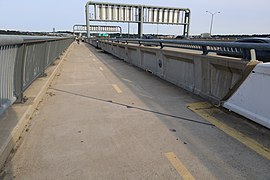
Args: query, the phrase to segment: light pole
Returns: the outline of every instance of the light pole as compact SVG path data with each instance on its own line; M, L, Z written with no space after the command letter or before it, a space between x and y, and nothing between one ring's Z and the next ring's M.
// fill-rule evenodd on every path
M209 11L207 11L205 12L211 14L211 18L210 31L210 37L212 35L212 31L213 23L214 15L218 14L221 12L217 12L213 13Z

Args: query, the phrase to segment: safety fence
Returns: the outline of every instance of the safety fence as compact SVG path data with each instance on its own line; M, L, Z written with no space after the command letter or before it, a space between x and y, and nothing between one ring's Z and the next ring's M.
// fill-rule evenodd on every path
M15 102L23 102L23 93L32 83L36 79L41 76L45 75L45 69L53 63L69 46L75 39L72 37L58 37L36 36L23 36L1 35L0 38L0 114L2 114L6 108Z

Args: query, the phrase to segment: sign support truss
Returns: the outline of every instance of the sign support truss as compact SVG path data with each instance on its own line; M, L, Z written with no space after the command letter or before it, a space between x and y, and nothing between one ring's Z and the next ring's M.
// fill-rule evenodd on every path
M92 32L108 32L106 33L112 32L116 32L120 33L120 36L122 36L122 27L120 26L113 26L97 25L90 25L89 27L89 31ZM73 33L78 32L87 32L87 26L85 25L77 24L73 26Z
M184 8L167 7L151 6L141 5L123 4L119 4L100 2L89 1L86 4L85 8L87 37L90 37L90 21L109 22L115 22L138 23L138 34L141 38L143 34L143 23L154 24L180 25L183 26L183 36L188 37L189 35L190 22L190 18L191 14L190 9Z

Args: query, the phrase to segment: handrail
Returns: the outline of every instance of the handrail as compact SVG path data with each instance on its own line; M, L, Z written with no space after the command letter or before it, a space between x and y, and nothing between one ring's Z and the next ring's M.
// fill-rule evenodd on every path
M127 43L131 42L141 45L156 45L161 47L162 48L167 47L171 47L187 49L198 50L202 51L204 55L206 55L210 52L234 54L240 55L245 59L249 59L255 56L248 56L248 52L249 53L253 54L254 50L266 50L270 51L270 44L247 43L239 42L224 42L208 41L204 41L182 40L174 40L152 39L139 39L117 38L111 38L109 39L93 39L91 40L102 41L116 42ZM153 44L150 43L155 43Z
M0 35L0 46L11 45L19 44L23 43L24 40L23 39L21 36L15 35L9 36L11 35Z
M164 44L164 43L189 45L208 46L224 47L239 48L249 49L266 50L270 50L270 43L269 45L267 44L249 43L233 42L225 42L207 41L201 41L183 40L172 40L154 39L137 39L119 38L115 39L111 38L112 39L96 39L99 40L118 41L121 42L145 42L160 43ZM167 45L163 45L164 47Z
M0 46L11 45L25 44L30 43L45 42L59 40L69 39L73 37L73 36L64 37L50 36L36 36L18 35L0 35Z

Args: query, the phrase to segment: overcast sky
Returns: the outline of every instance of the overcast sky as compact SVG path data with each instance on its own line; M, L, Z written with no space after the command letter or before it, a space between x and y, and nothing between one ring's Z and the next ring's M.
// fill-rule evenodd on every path
M270 0L134 0L130 1L124 0L103 0L99 2L129 3L153 5L186 8L191 9L191 34L199 34L205 32L209 32L210 22L211 15L204 12L208 10L214 12L219 11L222 13L215 15L214 21L213 34L270 34ZM57 30L72 30L72 26L75 24L85 24L84 6L87 1L79 0L0 0L0 29L7 29L27 31L52 31L53 27ZM158 25L158 33L171 34L180 34L183 32L179 32L179 27L174 26ZM144 33L157 33L157 25L146 25L145 28ZM131 27L131 32L135 32L135 25ZM127 31L127 25L123 24L124 31Z

